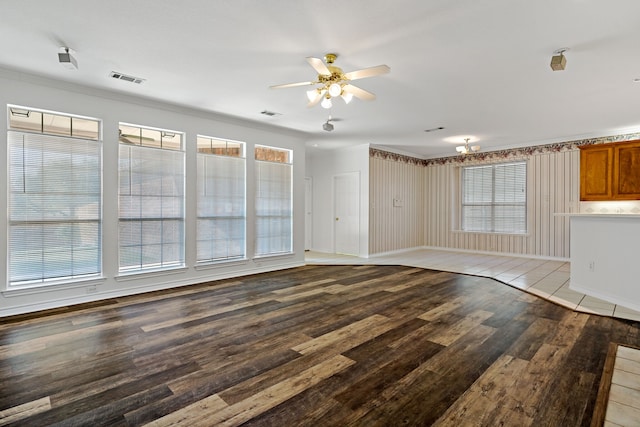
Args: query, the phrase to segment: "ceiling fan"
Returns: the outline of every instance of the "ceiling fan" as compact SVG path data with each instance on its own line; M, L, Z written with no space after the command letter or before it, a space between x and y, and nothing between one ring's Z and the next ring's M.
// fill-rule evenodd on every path
M308 106L311 107L319 103L325 108L331 108L332 104L332 98L337 97L341 97L348 104L354 97L364 100L375 100L374 94L349 83L354 80L385 74L390 72L390 67L386 65L380 65L350 72L344 73L341 68L333 65L338 56L336 53L329 53L324 56L324 63L320 58L310 57L306 58L307 62L318 72L317 78L312 81L276 85L270 87L275 89L311 85L320 85L306 92L309 100Z

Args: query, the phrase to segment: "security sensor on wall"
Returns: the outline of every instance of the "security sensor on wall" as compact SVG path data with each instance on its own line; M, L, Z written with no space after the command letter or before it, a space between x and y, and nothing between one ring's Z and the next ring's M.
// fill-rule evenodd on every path
M68 69L75 70L78 68L77 62L72 53L74 52L70 48L63 46L58 54L59 63Z
M552 57L550 65L553 71L561 71L565 69L566 65L566 58L563 53L570 49L568 48L562 48L555 51Z

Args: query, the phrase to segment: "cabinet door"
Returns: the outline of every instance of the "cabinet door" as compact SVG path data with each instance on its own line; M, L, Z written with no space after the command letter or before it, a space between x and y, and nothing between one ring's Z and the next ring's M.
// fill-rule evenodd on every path
M616 167L614 168L613 191L613 198L631 200L636 199L640 199L640 141L636 141L631 143L617 145L614 150L614 160Z
M613 147L604 145L596 145L581 148L580 165L580 199L585 201L596 200L606 200L612 198L613 160Z

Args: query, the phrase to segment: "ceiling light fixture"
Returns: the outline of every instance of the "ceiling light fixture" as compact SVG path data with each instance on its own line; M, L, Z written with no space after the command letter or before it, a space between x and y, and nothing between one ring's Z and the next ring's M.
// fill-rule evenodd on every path
M474 152L476 152L480 150L480 146L478 145L469 146L469 144L470 138L465 138L465 144L462 146L458 146L456 147L456 151L461 154L468 154Z
M322 126L324 131L330 132L334 130L334 125L327 120Z
M336 83L333 83L329 85L329 89L328 91L330 96L332 97L336 97L341 95L342 93L342 87L340 84Z
M62 46L58 55L59 63L68 69L74 70L78 68L77 62L75 58L73 57L72 52L68 47Z
M334 53L327 53L324 57L324 63L320 58L310 57L306 58L308 63L315 69L318 74L315 80L303 82L293 83L271 86L271 88L282 88L312 85L321 85L305 92L309 101L308 106L311 107L319 103L326 109L331 108L332 104L331 98L341 97L346 104L350 103L354 97L368 101L376 99L374 94L351 84L351 81L376 76L383 74L389 73L390 69L387 65L380 65L350 72L344 73L341 68L337 67L334 63L338 55Z
M331 122L335 120L340 120L338 119L333 119L331 115L330 113L325 123L323 123L323 130L330 132L334 130L334 126Z
M565 69L566 65L566 57L562 54L570 49L568 48L562 48L555 51L552 57L550 65L553 71L561 71Z
M327 94L324 98L321 103L321 106L326 109L330 109L332 106L332 102L330 94Z

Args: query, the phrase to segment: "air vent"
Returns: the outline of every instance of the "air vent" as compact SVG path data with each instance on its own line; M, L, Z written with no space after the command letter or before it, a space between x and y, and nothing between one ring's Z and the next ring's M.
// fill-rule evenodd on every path
M118 72L113 71L110 73L110 77L121 80L137 84L142 84L145 80L145 79L128 75L123 74Z
M439 127L433 128L424 130L424 132L430 133L428 132L433 132L441 130L444 130L445 128L441 126Z

